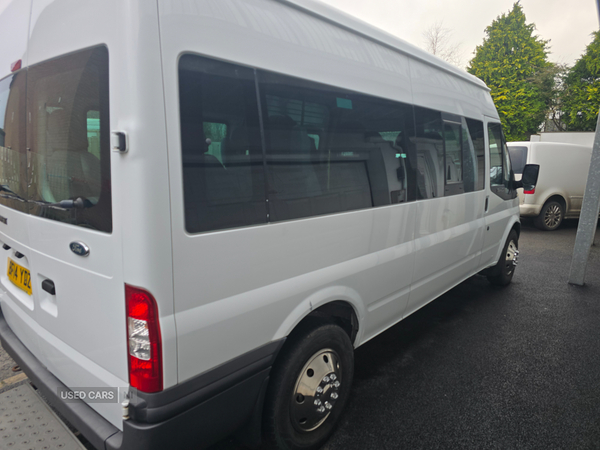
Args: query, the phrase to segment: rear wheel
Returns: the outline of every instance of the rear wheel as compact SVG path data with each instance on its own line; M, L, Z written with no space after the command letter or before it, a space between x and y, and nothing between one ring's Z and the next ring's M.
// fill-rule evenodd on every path
M346 332L335 324L317 324L290 338L279 361L274 366L265 405L265 429L267 442L273 447L289 450L305 450L319 448L329 437L335 428L349 395L353 374L353 346Z
M539 216L534 221L534 225L538 228L545 231L554 231L559 227L563 220L565 211L563 206L560 202L553 200L549 201L543 206Z
M490 273L487 277L490 283L495 285L502 286L508 285L512 280L513 275L518 262L518 257L519 253L518 248L518 233L513 229L509 234L498 263L491 269Z

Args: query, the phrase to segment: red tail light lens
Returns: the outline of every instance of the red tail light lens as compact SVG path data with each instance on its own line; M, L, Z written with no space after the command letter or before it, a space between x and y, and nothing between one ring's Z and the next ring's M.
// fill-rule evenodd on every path
M163 387L162 349L160 329L156 301L150 293L142 289L125 285L127 318L129 374L130 385L138 390L149 393L161 391Z
M524 194L534 194L535 192L535 188L531 190L524 190Z

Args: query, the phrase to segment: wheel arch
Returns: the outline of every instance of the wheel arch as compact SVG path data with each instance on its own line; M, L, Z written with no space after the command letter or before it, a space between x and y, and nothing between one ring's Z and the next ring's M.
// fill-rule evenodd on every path
M542 204L542 209L548 202L553 201L557 201L563 205L564 210L564 214L566 214L569 207L569 205L567 201L567 196L562 193L557 193L555 192L550 195L546 198ZM541 215L541 211L540 209L540 213Z
M304 299L287 317L281 324L272 339L277 339L288 337L297 330L304 327L306 322L318 320L322 322L329 322L339 325L348 335L354 346L359 341L365 314L364 304L359 294L354 290L345 286L332 286L315 293Z

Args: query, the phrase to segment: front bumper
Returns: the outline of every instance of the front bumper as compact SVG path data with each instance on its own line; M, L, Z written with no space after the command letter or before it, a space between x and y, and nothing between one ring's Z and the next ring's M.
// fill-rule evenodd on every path
M39 360L27 349L10 328L0 310L0 340L3 347L18 364L44 396L95 448L105 450L160 450L168 448L205 448L248 423L252 417L259 427L260 421L255 419L260 414L273 360L283 344L283 340L270 343L200 376L157 394L138 393L136 403L129 406L132 419L123 421L123 431L119 430L81 400L72 400L66 402L60 398L58 393L69 389L43 366ZM248 431L255 434L256 430Z

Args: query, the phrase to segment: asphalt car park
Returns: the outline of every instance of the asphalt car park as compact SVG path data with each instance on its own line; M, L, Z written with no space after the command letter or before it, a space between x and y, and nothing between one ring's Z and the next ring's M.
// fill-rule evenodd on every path
M472 277L419 311L356 350L354 382L350 399L340 425L324 449L403 449L508 448L531 449L566 448L597 448L600 441L600 244L600 234L590 254L585 287L568 285L568 276L578 221L567 220L556 232L542 232L525 221L520 238L520 261L511 285L504 288L492 287L483 276ZM13 377L13 361L0 349L0 373L2 381ZM212 450L231 450L240 448L232 438L215 445ZM4 391L25 382L20 380L0 387Z

